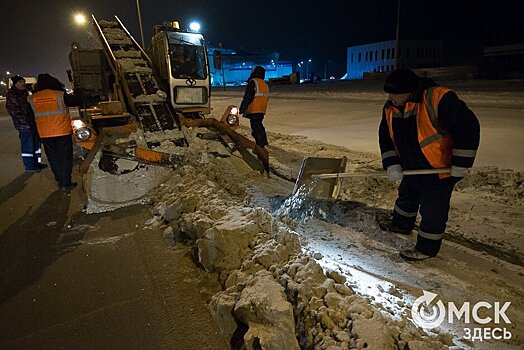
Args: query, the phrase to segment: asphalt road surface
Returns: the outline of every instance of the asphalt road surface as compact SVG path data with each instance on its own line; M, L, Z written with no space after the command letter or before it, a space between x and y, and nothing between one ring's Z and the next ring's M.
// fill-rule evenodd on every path
M194 265L187 248L171 244L162 238L162 232L143 229L143 224L151 217L145 207L131 207L104 214L87 215L82 211L85 200L80 185L68 196L57 190L50 168L36 174L25 174L21 163L18 135L4 109L4 101L0 101L0 199L0 349L225 349L229 348L219 335L206 307L206 300L219 290L219 286ZM77 166L72 178L78 181Z

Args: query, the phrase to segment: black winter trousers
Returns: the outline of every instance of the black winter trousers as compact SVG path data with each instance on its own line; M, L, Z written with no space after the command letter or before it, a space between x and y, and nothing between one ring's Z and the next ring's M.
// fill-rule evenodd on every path
M260 146L260 147L264 147L268 145L268 142L265 128L263 124L264 114L260 113L245 115L245 117L249 119L252 131L251 135L252 135L255 140L256 144Z
M73 155L72 136L69 135L62 136L43 138L41 140L44 145L45 152L49 162L52 171L59 187L62 187L71 185L71 178L73 162Z
M413 229L418 211L420 211L421 218L417 240L416 248L423 253L434 256L438 254L444 235L450 207L450 201L454 185L461 179L450 177L440 180L437 175L416 175L414 176L405 176L400 185L398 191L398 197L396 201L393 216L393 224L405 229Z

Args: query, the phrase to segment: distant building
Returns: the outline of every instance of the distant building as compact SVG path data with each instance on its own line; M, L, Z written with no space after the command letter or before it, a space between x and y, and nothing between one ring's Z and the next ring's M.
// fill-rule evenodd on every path
M223 86L224 82L228 86L242 85L246 83L253 68L258 65L263 66L266 70L266 80L273 78L279 78L288 75L292 73L292 62L288 61L279 61L279 53L257 54L241 54L231 49L208 47L208 53L210 65L211 81L211 86ZM214 60L214 52L216 49L222 53L222 69L216 69L213 64Z
M350 47L347 50L347 73L345 78L349 80L354 79L362 79L365 72L387 72L395 69L395 52L396 40L390 40L381 42ZM411 40L403 39L399 41L399 67L414 68L420 68L437 67L441 65L443 54L443 42L439 40Z

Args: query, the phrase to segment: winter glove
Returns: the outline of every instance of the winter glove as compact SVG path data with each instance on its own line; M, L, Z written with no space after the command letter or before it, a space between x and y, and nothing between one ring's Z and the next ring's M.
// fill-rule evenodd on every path
M387 174L390 181L395 181L402 180L403 177L402 168L399 164L395 164L388 167L387 168Z

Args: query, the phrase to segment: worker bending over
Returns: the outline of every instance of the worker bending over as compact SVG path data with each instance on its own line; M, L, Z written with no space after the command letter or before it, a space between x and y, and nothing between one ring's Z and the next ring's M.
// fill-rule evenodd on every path
M410 234L413 230L418 212L420 211L421 219L415 247L400 252L401 257L408 260L423 260L437 255L444 237L450 204L451 195L455 184L467 174L467 170L472 167L478 149L480 137L480 125L475 115L457 96L451 89L438 86L433 80L419 77L409 69L402 68L394 71L385 79L384 90L389 96L383 110L379 131L379 141L383 166L386 170L391 181L402 180L398 189L398 195L391 220L378 222L382 229L402 234ZM451 168L450 173L403 176L403 170L413 169L437 169L440 168Z

